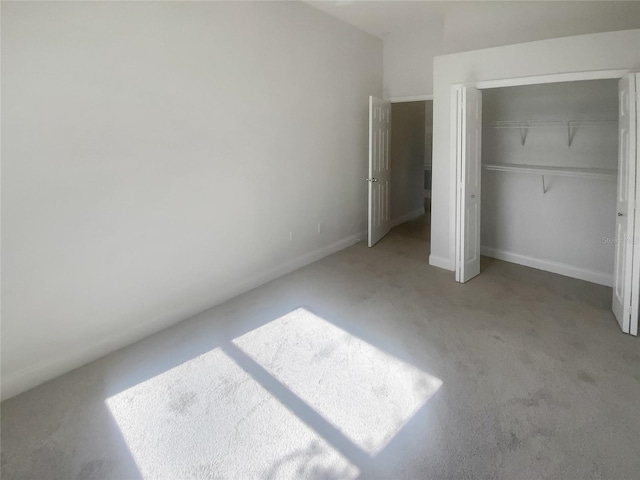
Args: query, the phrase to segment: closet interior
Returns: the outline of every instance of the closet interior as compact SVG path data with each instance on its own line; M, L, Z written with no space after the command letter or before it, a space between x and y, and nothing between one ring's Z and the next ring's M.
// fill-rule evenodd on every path
M482 171L481 236L482 254L488 256L611 286L614 268L616 209L616 181L618 173L618 79L531 85L483 90L482 104Z

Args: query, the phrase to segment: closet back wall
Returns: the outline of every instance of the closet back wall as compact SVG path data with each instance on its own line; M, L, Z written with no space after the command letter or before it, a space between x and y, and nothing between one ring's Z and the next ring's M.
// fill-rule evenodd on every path
M613 274L616 195L616 176L602 179L545 175L546 194L544 193L541 174L482 170L482 247L485 254L609 285ZM483 164L521 164L563 167L581 167L616 170L617 166L617 80L600 80L492 89L483 91ZM556 120L611 120L607 124L577 127L571 130L572 139L570 147L567 126L546 126L524 130L491 128L491 121L552 121ZM523 146L521 134L527 135Z
M382 41L301 2L2 2L2 393L5 398L112 351L268 280L355 242L366 226L366 203L368 95L382 96Z

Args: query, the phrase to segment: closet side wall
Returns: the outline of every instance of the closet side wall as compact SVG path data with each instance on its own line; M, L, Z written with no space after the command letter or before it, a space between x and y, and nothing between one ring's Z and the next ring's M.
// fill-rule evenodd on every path
M613 271L615 216L616 176L595 179L575 176L559 176L545 175L543 188L542 175L518 172L493 171L482 168L482 245L484 254L610 285ZM539 85L485 90L483 96L483 164L505 164L608 169L615 170L617 166L617 80L594 81ZM547 125L522 130L518 128L495 128L496 122L523 121L545 122L558 120L609 121L602 124L572 127L557 125Z

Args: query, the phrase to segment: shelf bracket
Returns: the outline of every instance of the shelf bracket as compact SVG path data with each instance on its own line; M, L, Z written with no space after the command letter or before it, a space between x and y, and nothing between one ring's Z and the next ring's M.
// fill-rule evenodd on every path
M570 148L572 144L577 128L575 126L572 131L572 128L571 123L569 122L567 123L568 135L568 147Z
M526 139L528 132L528 128L523 126L521 126L520 129L521 145L524 146L526 141Z
M545 182L545 176L543 173L541 176L542 182L542 186L543 194L546 194L547 192L547 190Z

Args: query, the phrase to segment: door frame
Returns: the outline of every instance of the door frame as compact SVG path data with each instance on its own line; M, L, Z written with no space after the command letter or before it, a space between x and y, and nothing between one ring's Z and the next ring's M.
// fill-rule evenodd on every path
M458 127L458 103L459 93L463 87L471 87L481 90L507 87L591 80L619 79L636 71L630 69L613 69L607 70L588 71L498 79L493 80L465 83L451 84L450 127L450 158L452 185L450 197L454 219L453 226L453 239L458 238L459 221L458 194L461 187L458 175L462 168L461 157L457 155L456 143ZM640 305L640 255L633 255L633 270L631 290L632 302L632 316L638 317ZM634 219L634 244L636 239L640 239L640 195L636 195ZM459 272L460 252L461 245L456 244L454 248L454 271ZM638 322L632 322L631 335L638 335ZM636 144L640 143L640 121L636 120L637 140ZM640 168L636 168L636 185L640 186ZM640 82L639 75L636 75L636 91L640 93ZM637 152L636 161L640 162L640 152Z
M390 97L388 100L392 103L404 103L422 101L433 101L433 94L426 94L424 95L403 96L401 97Z

